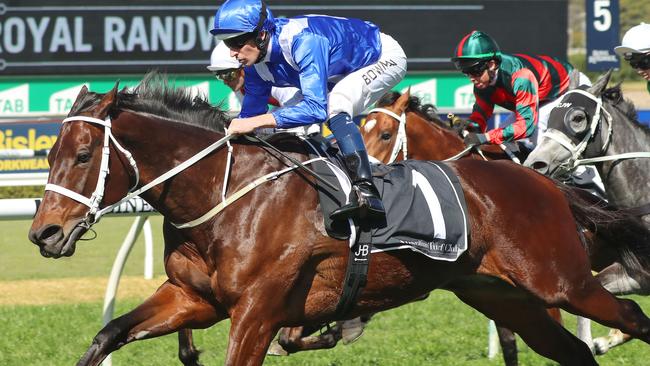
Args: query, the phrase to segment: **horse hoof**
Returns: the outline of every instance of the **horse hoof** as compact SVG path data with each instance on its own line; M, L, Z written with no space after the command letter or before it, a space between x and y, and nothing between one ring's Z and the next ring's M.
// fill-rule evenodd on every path
M279 341L274 340L270 345L267 351L267 355L276 356L288 356L288 352L277 342Z
M597 338L593 340L594 355L602 355L608 352L610 347L609 346L609 342L605 339L601 338Z
M342 330L342 336L343 344L347 345L352 343L358 340L363 334L366 323L359 319L361 318L355 318L357 319L350 320L343 323Z

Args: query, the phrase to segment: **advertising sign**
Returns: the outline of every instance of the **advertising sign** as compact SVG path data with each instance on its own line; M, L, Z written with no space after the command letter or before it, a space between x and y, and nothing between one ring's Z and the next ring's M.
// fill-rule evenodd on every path
M586 24L587 68L590 71L600 71L607 70L611 68L619 68L619 61L613 49L619 44L619 0L586 0Z
M213 26L213 17L220 3L208 0L153 0L142 2L127 0L5 0L0 5L0 74L9 75L113 74L140 73L156 68L172 73L195 73L204 71L216 41L209 31ZM453 67L449 59L458 41L471 30L480 29L492 35L506 52L545 54L561 57L566 57L567 33L567 0L471 0L463 1L441 0L415 0L399 2L388 2L381 0L352 1L342 0L267 0L276 17L290 17L306 14L319 14L364 19L377 24L383 32L392 36L402 45L408 57L409 71L448 70Z

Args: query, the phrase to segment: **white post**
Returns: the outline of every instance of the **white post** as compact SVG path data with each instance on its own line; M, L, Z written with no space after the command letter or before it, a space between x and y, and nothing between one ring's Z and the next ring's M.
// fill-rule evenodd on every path
M150 220L147 216L143 229L145 247L144 260L144 279L149 280L153 279L154 274L153 265L154 258L153 251L153 245L152 230Z
M585 318L577 315L577 328L576 332L577 337L585 343L589 347L593 354L595 350L594 345L593 339L591 331L591 322L589 318Z
M489 320L488 327L488 358L491 359L495 358L498 352L499 346L499 341L495 323L493 320Z
M124 265L137 238L146 220L146 216L138 216L134 221L118 252L111 271L105 295L103 310L103 324L104 326L112 320L114 311L115 298ZM102 363L103 366L112 366L111 355L108 355Z

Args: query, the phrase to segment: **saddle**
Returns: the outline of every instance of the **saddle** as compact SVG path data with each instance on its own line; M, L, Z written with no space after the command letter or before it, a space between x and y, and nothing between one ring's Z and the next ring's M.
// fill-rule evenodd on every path
M328 216L331 212L347 202L351 184L344 172L341 159L337 153L337 149L322 138L316 137L305 141L312 147L314 156L326 156L328 161L319 161L312 164L313 168L320 176L339 189L336 191L323 184L318 184L320 204L326 230L331 237L339 239L352 239L356 242L369 245L372 253L400 249L409 249L438 260L454 261L466 250L469 233L469 224L466 205L460 182L454 172L443 162L407 160L389 165L373 164L373 181L379 191L386 210L386 221L369 223L332 221ZM350 242L351 247L356 243Z

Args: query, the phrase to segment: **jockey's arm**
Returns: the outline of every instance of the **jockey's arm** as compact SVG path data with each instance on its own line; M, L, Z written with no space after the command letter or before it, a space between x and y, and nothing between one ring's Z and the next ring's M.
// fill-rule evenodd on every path
M484 133L487 129L487 120L492 116L494 107L494 103L485 99L480 94L475 92L475 98L476 100L471 114L468 119L473 128L478 128Z
M538 97L538 82L530 70L526 69L522 69L513 75L512 82L512 88L515 98L515 122L507 126L493 129L486 133L488 142L492 144L498 144L526 138L532 136L535 131L538 119L539 106Z
M246 90L242 103L242 108L239 117L232 120L228 129L228 134L242 134L249 133L258 128L263 128L268 127L273 128L277 126L274 116L268 112L268 103L272 86L267 82L261 79L253 67L246 69L246 77L244 89Z
M300 86L303 100L294 105L282 108L273 112L278 128L290 128L302 126L314 123L321 123L327 119L327 90L329 43L326 39L312 35L295 38L292 48L293 60L299 69Z

